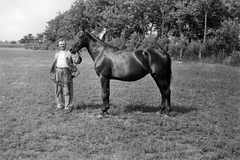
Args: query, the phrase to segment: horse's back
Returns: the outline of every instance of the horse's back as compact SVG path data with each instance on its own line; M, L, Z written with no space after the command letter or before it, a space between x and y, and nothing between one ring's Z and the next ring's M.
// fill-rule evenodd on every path
M145 52L147 52L150 56L153 62L155 61L159 62L163 62L163 63L167 61L168 61L168 55L167 55L168 53L166 51L158 49L147 48L146 50L145 48Z

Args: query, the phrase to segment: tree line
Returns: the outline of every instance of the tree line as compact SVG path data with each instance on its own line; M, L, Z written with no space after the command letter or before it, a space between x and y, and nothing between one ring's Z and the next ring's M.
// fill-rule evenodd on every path
M61 13L60 11L55 18L48 21L44 32L37 34L36 38L32 40L31 36L25 36L20 42L25 43L27 47L38 49L55 49L57 45L57 40L63 38L71 41L77 32L84 29L97 35L102 34L102 39L106 42L122 48L134 49L144 47L151 45L157 48L162 48L167 47L172 56L181 59L198 59L207 58L217 60L222 62L230 57L237 60L235 63L239 61L240 39L240 0L151 0L76 0L68 11Z

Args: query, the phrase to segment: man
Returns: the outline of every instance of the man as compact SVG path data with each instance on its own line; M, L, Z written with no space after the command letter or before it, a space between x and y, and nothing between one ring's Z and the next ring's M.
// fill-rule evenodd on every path
M57 105L57 110L61 110L62 109L66 110L71 111L73 106L73 78L79 75L80 73L76 66L76 65L81 63L82 59L80 54L79 53L75 54L71 54L70 51L66 51L66 47L67 45L65 40L60 40L59 43L60 51L55 54L54 61L51 68L50 74L51 78L55 83L55 94Z

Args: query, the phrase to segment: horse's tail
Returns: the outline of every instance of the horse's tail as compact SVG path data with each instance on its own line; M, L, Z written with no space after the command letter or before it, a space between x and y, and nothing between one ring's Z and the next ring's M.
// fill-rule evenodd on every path
M168 60L167 69L167 82L169 86L170 86L172 78L172 68L171 70L172 61L170 56L168 52L168 46L167 44L164 48L161 44L159 47L166 55Z
M167 69L167 75L166 79L167 77L167 82L169 86L170 86L172 78L172 71L171 67L172 65L172 61L170 56L166 51L165 53L166 55L168 60Z

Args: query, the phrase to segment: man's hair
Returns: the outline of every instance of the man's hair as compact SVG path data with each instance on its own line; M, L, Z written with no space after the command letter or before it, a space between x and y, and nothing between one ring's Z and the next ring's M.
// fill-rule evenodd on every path
M64 39L60 39L59 38L58 43L63 42L66 44L67 44L66 40Z

